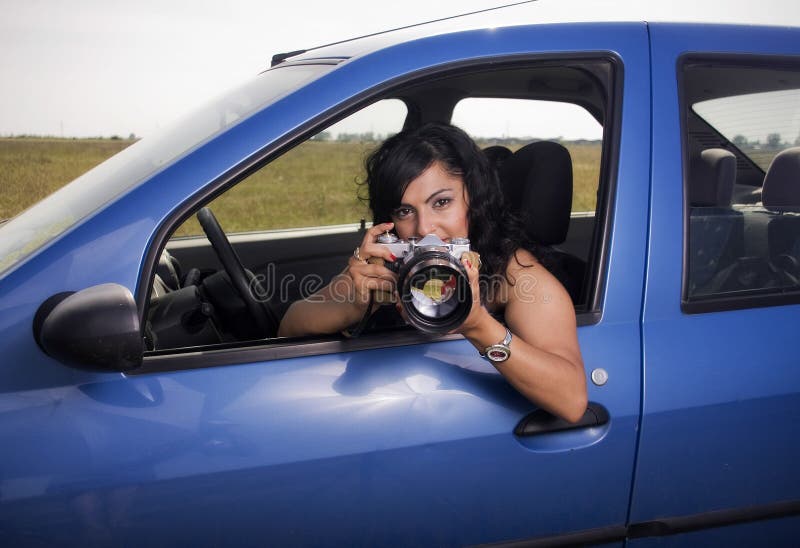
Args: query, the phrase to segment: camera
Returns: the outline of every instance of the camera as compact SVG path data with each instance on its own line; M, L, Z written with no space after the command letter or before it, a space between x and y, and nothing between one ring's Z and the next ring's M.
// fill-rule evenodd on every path
M428 235L421 239L413 238L402 240L388 232L378 236L377 242L390 250L399 260L384 265L398 274L397 289L410 324L422 331L430 333L445 333L458 327L468 317L472 304L472 294L466 270L461 262L462 255L470 250L469 240L465 238L454 238L447 244L435 235Z

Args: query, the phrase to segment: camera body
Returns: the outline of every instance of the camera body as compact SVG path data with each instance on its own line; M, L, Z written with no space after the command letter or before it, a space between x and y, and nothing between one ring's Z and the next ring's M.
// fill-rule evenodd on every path
M442 253L449 253L455 260L460 261L462 253L470 251L470 243L468 238L453 238L450 243L446 243L434 235L428 235L421 239L413 238L403 241L393 234L387 232L377 237L377 242L390 250L400 260L393 263L387 263L385 266L398 273L403 265L413 259L415 255L433 252Z
M446 333L458 327L469 314L472 304L472 293L467 273L461 262L462 254L471 251L468 238L453 238L448 244L433 234L420 239L401 240L396 236L388 232L378 237L377 242L390 250L399 259L392 263L385 263L386 267L397 273L397 290L409 323L421 331L432 333Z

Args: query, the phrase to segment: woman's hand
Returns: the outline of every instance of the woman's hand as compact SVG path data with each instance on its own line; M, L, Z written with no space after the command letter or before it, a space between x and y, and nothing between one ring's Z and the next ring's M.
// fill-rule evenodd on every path
M472 304L470 312L460 326L451 332L453 333L462 333L469 332L476 329L489 316L486 310L481 304L479 279L480 269L480 256L476 251L462 253L461 261L466 270L471 291L472 297Z
M393 223L385 223L369 228L361 243L349 259L348 266L327 285L315 294L292 303L282 320L278 333L281 337L334 333L342 330L356 323L363 317L370 300L370 293L375 290L388 291L391 295L396 289L396 274L382 265L383 260L392 262L395 258L387 247L377 243L376 238L382 233L393 228ZM382 264L371 264L368 260L380 262Z
M345 272L351 279L354 287L356 304L366 307L370 300L370 292L375 291L383 291L391 294L395 292L397 277L395 273L383 266L383 262L393 262L397 259L386 246L379 244L376 240L379 235L392 229L395 224L390 222L376 225L367 230L362 241L348 261L348 266Z

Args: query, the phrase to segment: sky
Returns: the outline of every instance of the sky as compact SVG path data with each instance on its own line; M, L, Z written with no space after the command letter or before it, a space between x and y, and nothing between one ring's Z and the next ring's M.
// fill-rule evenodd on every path
M115 0L0 0L0 135L29 134L62 136L129 135L146 136L196 106L266 69L273 54L307 48L427 20L509 3L502 0L459 0L455 2L432 2L428 0L405 0L401 3L357 0L284 2L261 0L139 0L135 2Z
M127 135L148 136L188 111L266 69L272 54L307 48L414 23L509 4L516 0L404 0L398 3L379 0L304 0L300 2L275 2L268 0L34 0L0 0L0 136L27 134L73 137ZM699 3L695 0L643 1L628 0L628 14L646 7L668 17L683 4L724 20L733 11L744 12L745 20L755 22L780 12L789 21L800 21L798 0L718 0ZM613 0L539 0L536 9L555 18L565 14L603 14Z

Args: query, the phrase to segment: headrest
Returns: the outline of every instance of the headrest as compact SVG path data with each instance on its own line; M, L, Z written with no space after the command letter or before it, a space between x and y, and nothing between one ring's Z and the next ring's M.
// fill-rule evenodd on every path
M731 205L736 175L736 156L726 149L714 148L701 151L700 157L693 158L690 163L689 192L689 204L694 207L727 207Z
M546 141L540 141L523 146L505 161L500 171L500 178L507 203L511 210L519 213L525 225L526 234L542 245L552 245L562 243L566 238L569 226L572 203L573 179L571 158L567 149L558 143Z
M495 145L484 148L483 151L490 163L492 165L499 171L506 160L512 155L512 151L506 147L501 145Z
M762 190L762 202L765 207L789 207L796 208L800 207L800 147L794 147L785 150L776 155L770 165L765 177Z

